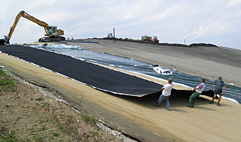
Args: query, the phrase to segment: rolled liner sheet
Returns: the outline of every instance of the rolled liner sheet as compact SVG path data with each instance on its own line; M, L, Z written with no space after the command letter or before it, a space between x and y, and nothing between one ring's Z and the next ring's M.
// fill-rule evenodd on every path
M9 55L11 55L32 63L36 64L40 66L69 77L75 80L79 81L99 90L115 94L122 95L141 97L152 94L160 93L160 89L164 86L141 78L113 70L90 63L76 59L72 57L43 50L34 48L17 45L0 45L0 51ZM193 91L177 90L173 90L171 95L190 95ZM213 96L213 91L205 91L202 93L209 96Z

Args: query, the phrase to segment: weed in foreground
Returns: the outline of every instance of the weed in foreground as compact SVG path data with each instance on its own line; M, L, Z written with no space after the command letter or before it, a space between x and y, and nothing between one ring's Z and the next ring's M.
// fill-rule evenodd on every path
M90 131L90 133L94 136L98 136L99 135L98 131Z
M60 130L64 131L65 127L64 125L60 124L59 127Z
M99 122L97 118L96 118L92 115L85 115L83 112L82 114L82 118L85 122L92 123L95 127L98 122Z
M15 132L11 131L1 134L0 135L0 141L3 142L18 142L19 140L17 137Z
M13 88L15 84L15 83L10 76L6 74L1 70L0 71L0 88L1 90L14 91L14 88Z
M46 102L43 102L42 105L43 108L46 107L50 106L50 103Z
M57 133L53 133L53 136L58 137L60 135Z
M43 97L39 97L34 100L38 101L43 101L45 99Z
M37 135L35 135L34 138L35 141L40 141L41 140L41 136Z

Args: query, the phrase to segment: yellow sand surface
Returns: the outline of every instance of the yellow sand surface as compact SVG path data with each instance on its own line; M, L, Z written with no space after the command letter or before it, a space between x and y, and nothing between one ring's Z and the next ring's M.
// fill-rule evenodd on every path
M163 137L171 138L177 141L199 142L227 142L232 141L241 142L241 109L240 104L234 103L223 99L221 103L221 107L216 106L216 104L209 104L210 98L203 96L196 100L195 104L195 108L187 108L188 99L174 100L170 100L172 111L166 111L165 101L160 108L153 107L153 100L150 101L140 100L136 98L120 97L102 92L92 88L82 83L73 80L53 72L27 62L5 54L0 53L0 64L5 66L6 69L11 69L17 74L23 73L42 80L47 84L51 84L72 93L66 94L79 99L84 99L94 103L99 106L109 111L121 115L120 119L124 118L134 122L134 123ZM139 76L147 79L164 84L165 82L144 76ZM176 88L183 87L175 85ZM151 142L156 140L150 139Z

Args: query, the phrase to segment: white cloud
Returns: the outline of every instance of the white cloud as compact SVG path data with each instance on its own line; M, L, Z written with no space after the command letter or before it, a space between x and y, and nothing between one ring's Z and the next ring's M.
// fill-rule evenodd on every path
M30 10L38 9L42 7L47 7L52 6L53 10L54 8L54 7L57 3L57 1L55 0L28 0L30 1L26 2L26 6L25 7Z
M196 29L195 29L190 33L188 33L186 37L189 38L197 39L206 37L206 38L220 35L224 34L228 31L230 30L228 26L223 22L219 23L221 22L212 22L214 23L210 23L206 25L202 25Z
M241 0L230 0L228 4L228 6L236 6L241 5Z
M90 1L76 0L61 1L53 0L23 0L20 2L17 0L1 1L0 18L0 38L7 34L15 18L19 11L24 10L34 17L44 21L50 25L54 25L61 29L65 30L66 37L82 38L97 37L102 37L111 32L114 27L116 28L117 37L124 38L139 38L144 35L158 36L161 42L176 42L183 43L184 38L191 42L215 42L216 45L231 44L227 41L235 41L232 39L239 39L235 36L240 36L241 30L241 12L240 8L241 0L222 1L218 0L214 0L210 1L206 0L198 1L189 0L177 1L166 1L154 0L150 1L144 0L134 0L130 1L124 0L114 0L108 1L88 0ZM15 30L12 40L14 42L28 42L35 41L44 34L43 28L35 24L30 21L21 19ZM241 46L240 41L232 44L233 45ZM220 42L220 37L225 37L225 41Z

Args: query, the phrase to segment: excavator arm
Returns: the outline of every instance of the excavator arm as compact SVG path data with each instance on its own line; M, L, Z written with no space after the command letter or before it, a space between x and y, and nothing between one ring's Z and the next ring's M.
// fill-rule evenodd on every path
M44 27L44 29L46 33L47 36L48 34L49 25L47 23L37 19L34 17L30 15L24 11L20 11L18 15L17 15L13 24L11 28L10 29L9 33L8 34L8 40L10 40L17 24L20 18L23 17L39 25L40 26Z
M59 35L64 35L64 31L60 29L56 29L58 28L55 26L49 26L47 23L40 20L32 16L24 11L20 11L18 15L17 15L11 28L10 29L10 30L7 36L5 36L5 39L4 39L7 44L9 44L9 40L10 40L15 29L17 25L20 18L23 17L39 25L40 26L44 27L44 29L46 33L45 35L49 37L44 37L39 40L40 41L47 41L56 40L61 41L65 40L65 38Z

